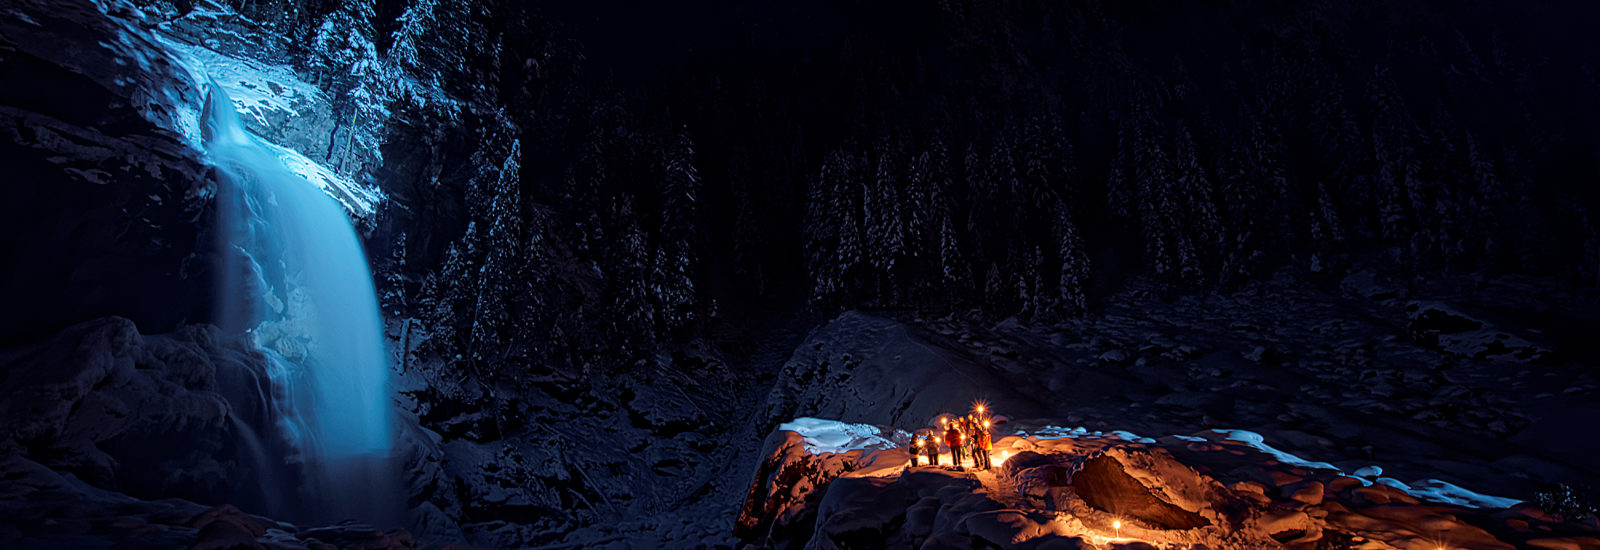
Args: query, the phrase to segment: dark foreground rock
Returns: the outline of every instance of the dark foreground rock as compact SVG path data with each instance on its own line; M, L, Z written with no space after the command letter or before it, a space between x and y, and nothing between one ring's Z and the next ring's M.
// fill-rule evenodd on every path
M78 324L42 343L0 351L0 548L221 548L394 549L422 547L409 533L387 526L348 524L308 528L239 510L262 510L294 493L294 479L283 463L287 451L276 442L265 359L244 337L226 338L211 326L186 326L168 335L143 335L127 319L110 318ZM412 466L427 454L411 446L400 449Z

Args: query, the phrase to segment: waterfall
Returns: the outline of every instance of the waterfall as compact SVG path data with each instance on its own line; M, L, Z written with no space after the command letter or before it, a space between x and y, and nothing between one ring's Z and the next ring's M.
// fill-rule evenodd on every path
M229 328L249 331L269 361L271 426L256 427L260 433L275 433L285 444L277 457L257 457L260 462L283 468L284 472L258 472L269 513L289 517L327 521L355 518L376 522L392 520L399 509L398 482L388 456L393 445L390 375L372 277L356 232L341 205L311 181L286 167L279 148L246 131L234 106L220 86L210 85L201 132L211 161L219 170L222 182L218 196L223 254L229 264L221 278L220 321ZM295 487L267 487L272 480L298 480Z

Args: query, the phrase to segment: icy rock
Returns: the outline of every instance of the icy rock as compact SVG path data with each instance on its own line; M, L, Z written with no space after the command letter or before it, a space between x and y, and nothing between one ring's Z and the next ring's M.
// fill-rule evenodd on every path
M1413 339L1422 345L1454 355L1473 359L1527 362L1540 362L1552 357L1551 351L1544 346L1497 328L1481 315L1469 313L1463 308L1437 301L1411 301L1405 308L1410 321L1408 327Z

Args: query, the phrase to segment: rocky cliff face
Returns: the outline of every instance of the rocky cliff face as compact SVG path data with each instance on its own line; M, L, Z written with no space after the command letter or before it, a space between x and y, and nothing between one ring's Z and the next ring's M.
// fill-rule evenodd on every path
M73 323L116 313L154 330L168 330L184 321L197 322L209 319L213 246L207 234L216 182L182 129L193 126L204 98L179 64L134 23L138 14L129 5L113 4L107 12L88 2L22 2L8 3L0 28L0 130L5 136L0 152L7 160L7 194L0 215L7 236L0 252L10 266L2 287L7 313L0 316L0 334L5 343L31 342Z

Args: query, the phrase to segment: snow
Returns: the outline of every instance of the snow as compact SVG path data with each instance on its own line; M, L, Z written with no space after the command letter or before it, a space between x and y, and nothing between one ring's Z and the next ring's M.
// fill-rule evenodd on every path
M826 453L843 453L854 450L881 450L899 447L893 440L909 440L910 436L907 432L896 430L889 431L886 438L884 429L868 424L851 424L838 421L805 417L781 424L778 429L795 432L804 438L804 446L807 451L815 454Z
M1209 430L1222 440L1241 443L1290 466L1333 471L1358 480L1364 485L1378 483L1398 489L1418 498L1442 503L1475 508L1506 508L1519 504L1518 500L1482 494L1437 479L1426 479L1408 484L1392 478L1379 477L1383 471L1381 467L1369 466L1358 469L1352 474L1344 474L1343 470L1327 462L1308 460L1269 445L1260 433L1240 429ZM893 441L910 438L907 432L882 428L868 424L854 424L833 420L804 417L780 425L778 429L792 431L803 436L805 449L812 453L843 453L855 450L885 450L901 447ZM1029 429L1018 427L1013 436L1040 441L1067 439L1116 439L1132 443L1156 445L1159 441L1124 430L1093 431L1083 427L1068 427L1045 425ZM1213 441L1203 436L1173 435L1174 439L1195 443Z
M1241 442L1275 458L1285 464L1293 465L1311 468L1340 471L1340 469L1325 462L1308 461L1296 456L1279 450L1266 444L1263 435L1245 430L1233 430L1219 429L1211 431L1219 433L1227 440Z
M1522 502L1514 499L1484 495L1441 480L1433 479L1425 479L1408 485L1389 478L1382 478L1378 481L1391 485L1419 498L1455 505L1474 508L1509 508Z
M1373 465L1360 468L1346 476L1359 480L1365 485L1376 483L1396 488L1418 498L1443 503L1476 508L1508 508L1522 502L1515 499L1487 495L1471 491L1453 484L1435 479L1426 479L1410 484L1388 477L1380 477L1383 471L1381 467ZM1244 430L1219 430L1213 431L1223 435L1226 440L1242 442L1264 453L1285 464L1303 467L1338 471L1342 473L1342 469L1325 462L1310 461L1267 445L1260 434ZM1186 437L1178 436L1182 439L1190 440Z
M322 92L315 86L300 80L291 66L270 64L227 56L205 47L187 44L158 34L158 41L171 50L195 75L203 75L224 90L233 100L238 111L247 118L260 125L270 125L271 115L297 116L297 106L324 100Z
M372 215L376 210L376 206L384 197L375 186L359 185L347 178L338 174L321 164L290 148L267 143L277 154L279 160L286 168L315 185L338 201L348 211L359 216Z
M280 121L298 117L309 104L326 102L326 98L316 86L301 80L290 66L270 64L228 56L202 46L192 45L155 32L155 38L189 74L197 89L208 90L214 85L232 100L236 110L257 128L272 127ZM311 159L301 152L263 139L285 168L312 183L334 198L352 215L362 218L375 213L377 204L385 197L376 186L360 184ZM200 109L178 99L177 90L169 90L169 99L174 112L176 130L197 149L205 150Z

